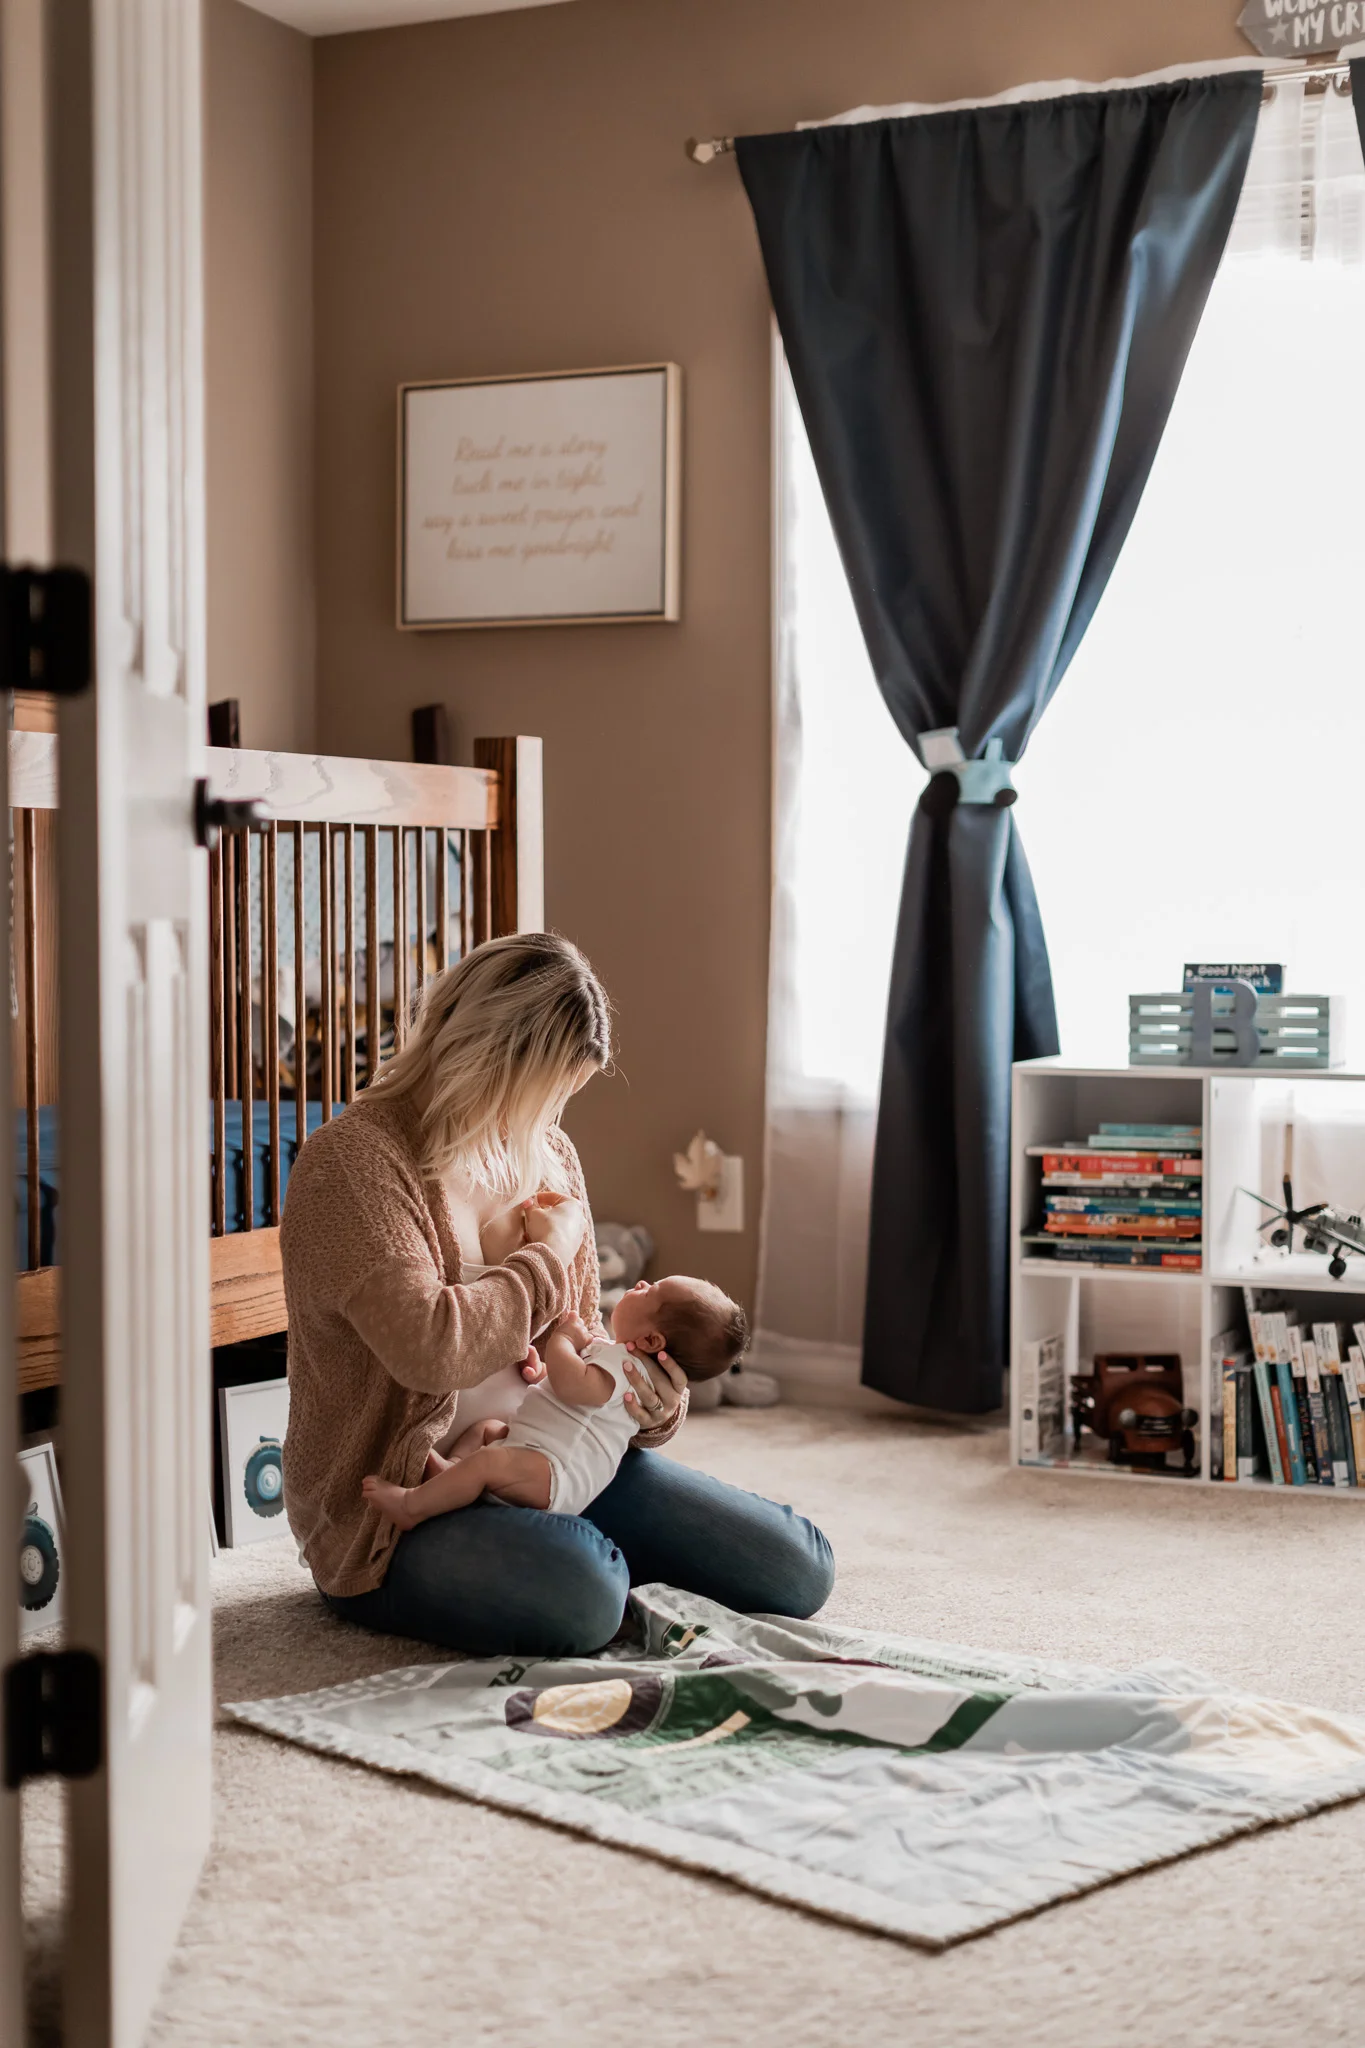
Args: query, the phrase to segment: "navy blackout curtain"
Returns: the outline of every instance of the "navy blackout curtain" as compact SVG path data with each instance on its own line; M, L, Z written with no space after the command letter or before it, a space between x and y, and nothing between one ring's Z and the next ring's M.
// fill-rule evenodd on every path
M736 144L788 360L876 678L904 740L919 753L923 733L955 726L969 762L999 741L1006 762L1017 761L1087 627L1133 519L1236 207L1261 100L1259 71L745 139ZM895 948L874 1167L863 1381L899 1399L968 1414L999 1406L1007 1324L1009 1062L1058 1049L1050 970L1035 892L1010 809L947 769L930 780L912 823ZM1114 703L1115 745L1142 705Z

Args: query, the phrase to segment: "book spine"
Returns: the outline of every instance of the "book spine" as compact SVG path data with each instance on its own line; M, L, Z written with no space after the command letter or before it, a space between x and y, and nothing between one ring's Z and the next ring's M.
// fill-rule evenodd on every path
M1252 1365L1272 1480L1277 1485L1286 1484L1280 1449L1282 1423L1277 1430L1275 1408L1271 1398L1270 1369L1265 1358L1259 1355Z
M1183 1138L1172 1136L1152 1139L1126 1136L1122 1133L1090 1134L1083 1147L1086 1152L1113 1153L1116 1149L1124 1154L1139 1153L1145 1156L1155 1154L1185 1158L1202 1158L1202 1138Z
M1042 1425L1043 1369L1046 1340L1025 1342L1021 1348L1020 1371L1020 1458L1037 1461L1042 1455Z
M1021 1459L1035 1458L1038 1453L1039 1434L1038 1425L1038 1410L1040 1343L1031 1341L1022 1344L1020 1356L1020 1432L1019 1443Z
M1362 1404L1362 1394L1365 1390L1365 1357L1359 1346L1349 1346L1347 1359L1342 1364L1341 1375L1347 1403L1357 1487L1365 1482L1365 1408Z
M1286 1485L1294 1483L1287 1428L1279 1384L1276 1376L1278 1368L1268 1364L1266 1369L1280 1463Z
M1164 1176L1151 1172L1136 1173L1084 1172L1058 1169L1044 1172L1042 1180L1043 1187L1110 1188L1191 1195L1197 1191L1197 1184L1190 1181L1188 1176Z
M1354 1461L1349 1418L1339 1368L1323 1372L1323 1392L1332 1451L1334 1482L1339 1488L1354 1485L1353 1472Z
M1044 1194L1044 1209L1049 1212L1075 1214L1189 1216L1199 1217L1202 1212L1202 1203L1199 1198L1164 1197L1128 1194L1117 1191L1110 1194Z
M1323 1485L1335 1485L1335 1476L1331 1440L1316 1346L1312 1340L1303 1339L1302 1348L1319 1482Z
M1080 1240L1057 1234L1045 1239L1052 1257L1059 1262L1124 1266L1145 1266L1199 1271L1202 1261L1201 1249L1187 1242L1182 1250L1170 1250L1158 1245L1127 1244L1123 1241Z
M1234 1483L1241 1477L1238 1454L1238 1365L1230 1360L1220 1364L1223 1381L1223 1480Z
M1202 1126L1152 1123L1142 1124L1115 1122L1100 1122L1099 1137L1090 1139L1092 1143L1111 1141L1115 1138L1185 1139L1202 1141Z
M1075 1173L1087 1176L1102 1174L1202 1177L1202 1159L1191 1155L1166 1156L1150 1153L1131 1154L1047 1152L1042 1155L1043 1174Z
M1307 1473L1300 1432L1299 1414L1291 1365L1287 1360L1277 1359L1275 1370L1278 1383L1279 1409L1282 1420L1289 1478L1293 1485L1307 1484Z
M1237 1476L1240 1482L1255 1478L1257 1464L1254 1425L1253 1365L1244 1361L1236 1367L1237 1375Z
M1290 1329L1291 1371L1299 1426L1301 1449L1305 1467L1306 1483L1318 1484L1319 1475L1301 1344L1297 1329Z
M1048 1213L1044 1229L1058 1235L1143 1238L1178 1241L1200 1237L1203 1222L1198 1218L1183 1218L1131 1215L1120 1213L1079 1215Z

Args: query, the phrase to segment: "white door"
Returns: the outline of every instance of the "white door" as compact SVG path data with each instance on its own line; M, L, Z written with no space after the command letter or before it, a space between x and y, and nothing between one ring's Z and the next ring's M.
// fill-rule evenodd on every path
M49 0L53 29L55 557L94 567L96 688L61 705L59 833L61 1184L69 1643L97 1652L104 1669L105 1760L98 1774L71 1784L71 1912L65 1990L68 2040L77 2048L132 2048L140 2041L209 1841L210 1824L209 1453L206 862L193 843L193 785L202 768L205 720L204 613L201 26L199 0Z

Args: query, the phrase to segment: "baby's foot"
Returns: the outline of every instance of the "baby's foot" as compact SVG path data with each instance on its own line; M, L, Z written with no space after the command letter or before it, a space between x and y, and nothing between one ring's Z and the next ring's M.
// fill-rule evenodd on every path
M425 1477L433 1476L433 1469L444 1469L479 1450L505 1438L510 1431L507 1421L497 1418L489 1418L470 1426L456 1441L450 1459L441 1461L438 1467L433 1468L429 1462Z
M423 1480L429 1480L450 1469L457 1460L453 1458L448 1458L433 1449L429 1451L423 1472Z
M417 1518L411 1512L408 1503L411 1490L382 1479L376 1475L369 1475L362 1481L362 1492L366 1500L377 1509L382 1516L391 1521L401 1530L406 1531L415 1526Z

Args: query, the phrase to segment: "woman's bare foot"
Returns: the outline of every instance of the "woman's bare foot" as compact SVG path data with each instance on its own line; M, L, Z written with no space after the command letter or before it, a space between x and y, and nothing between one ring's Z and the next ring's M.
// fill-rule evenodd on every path
M412 1513L408 1504L411 1490L382 1479L376 1475L369 1475L362 1481L362 1492L365 1498L382 1516L395 1524L400 1530L407 1531L416 1525L417 1518Z

